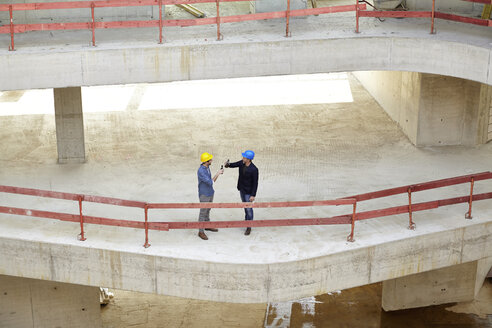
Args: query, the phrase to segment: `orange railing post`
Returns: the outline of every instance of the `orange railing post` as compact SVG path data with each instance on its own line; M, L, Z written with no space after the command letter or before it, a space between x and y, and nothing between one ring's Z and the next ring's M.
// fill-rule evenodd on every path
M287 0L287 4L286 17L286 35L284 36L288 37L290 36L289 32L289 28L290 12L290 0Z
M469 207L469 209L467 213L465 214L465 218L468 219L472 219L472 208L473 194L474 182L474 178L472 177L470 181L471 185L470 190Z
M360 0L355 0L355 6L356 22L356 33L359 33L359 10L358 1Z
M15 50L14 45L14 32L13 15L13 9L12 5L9 5L10 24L10 31L11 41L11 45L9 48L10 51L14 51Z
M217 30L217 41L219 41L223 39L223 38L220 32L220 12L219 8L220 0L216 0L216 10L217 14L216 18Z
M408 187L408 199L409 203L408 207L409 219L409 224L408 229L413 230L415 230L416 226L417 225L413 222L412 215L412 186Z
M82 202L84 198L82 195L79 195L78 198L79 208L80 222L81 232L78 237L78 238L80 241L84 241L86 240L84 232L84 217L82 211Z
M146 248L148 248L150 245L148 241L148 229L149 231L148 224L148 209L149 207L147 203L144 208L145 216L145 242L143 246Z
M357 202L354 202L353 207L353 211L351 219L351 232L349 236L347 237L347 241L352 242L353 242L356 240L352 237L354 237L354 232L356 216L356 212Z
M431 32L429 33L433 34L435 33L434 28L435 11L435 0L432 0L432 4L431 21Z
M162 0L159 0L159 44L162 44L162 38L163 40L162 31L163 26L162 21Z
M91 4L91 8L92 24L91 23L92 31L92 45L95 46L95 14L94 16L95 5L93 1Z

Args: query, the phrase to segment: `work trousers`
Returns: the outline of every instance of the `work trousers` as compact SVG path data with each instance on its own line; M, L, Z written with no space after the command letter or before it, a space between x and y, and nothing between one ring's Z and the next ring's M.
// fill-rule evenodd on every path
M251 208L245 208L245 220L253 220L253 209ZM250 198L252 196L249 194L243 193L245 192L240 191L240 194L242 202L250 202Z
M208 221L210 221L209 214L210 216L210 208L201 208L199 214L199 222ZM211 196L199 195L199 199L201 203L206 202L213 202L214 195ZM199 229L200 232L204 232L204 229Z

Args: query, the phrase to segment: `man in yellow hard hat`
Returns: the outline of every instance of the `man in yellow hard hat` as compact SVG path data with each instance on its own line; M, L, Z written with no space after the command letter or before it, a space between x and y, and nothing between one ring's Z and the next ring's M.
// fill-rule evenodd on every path
M211 177L210 166L212 162L213 155L206 152L203 152L200 157L201 163L197 173L198 179L198 186L199 198L200 202L213 202L214 193L213 184L217 179L219 175L223 174L224 170L222 168L217 172L213 178ZM211 208L201 208L199 215L199 221L210 221L209 215ZM207 229L199 229L198 237L204 240L208 240L208 238L204 231L205 230L216 232L219 230L211 227Z

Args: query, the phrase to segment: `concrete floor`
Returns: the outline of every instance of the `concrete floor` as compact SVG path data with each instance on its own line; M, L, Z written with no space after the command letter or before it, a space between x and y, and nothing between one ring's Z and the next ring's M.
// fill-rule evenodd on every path
M253 148L257 154L255 161L261 173L257 201L313 200L330 199L401 185L490 170L492 143L473 148L453 147L416 149L351 74L305 76L298 78L299 93L316 91L320 95L331 89L338 90L335 97L316 100L325 103L298 105L285 101L284 105L220 107L190 109L138 110L145 102L147 92L154 96L147 102L148 108L162 105L180 88L175 84L163 85L160 97L152 89L155 85L130 86L111 91L107 89L83 89L88 111L84 116L87 158L88 162L82 165L57 165L54 116L46 114L0 116L0 162L0 180L2 184L122 198L152 202L197 202L196 172L201 151L210 151L217 159L211 170L217 170L221 161L240 159L240 151ZM80 230L78 224L15 216L0 215L1 235L27 239L127 251L145 254L164 254L171 257L227 263L271 263L299 260L409 237L473 224L479 220L491 220L492 211L489 201L474 203L474 220L464 220L466 203L414 214L417 231L407 231L408 216L396 216L356 223L356 243L346 243L349 226L329 226L258 228L248 239L242 235L242 229L224 229L205 242L199 239L194 230L176 230L168 232L150 232L150 249L142 248L144 235L142 230L86 225L87 240L83 244L75 239ZM351 212L349 207L327 208L316 207L292 209L256 209L256 219L293 218L327 216ZM2 194L0 205L78 213L77 203ZM143 219L143 211L102 205L86 204L84 214L123 219ZM215 184L215 202L237 202L240 198L235 188L237 172L230 169ZM195 221L198 214L196 210L156 210L150 212L150 221ZM414 194L414 202L468 194L470 186L463 185ZM242 100L239 94L266 100L267 94L249 93L246 80L214 81L217 91L231 84L237 86L236 94L230 90L225 98ZM359 210L407 204L406 196L402 195L360 204ZM212 220L241 220L244 215L241 210L213 209ZM117 100L131 93L124 111L110 111L107 98ZM267 90L281 98L289 82L279 77L271 80L278 88ZM5 92L1 97L0 112L12 104L8 98L21 102L23 98ZM201 95L204 103L214 104L224 94ZM474 192L491 191L492 182L478 182ZM89 112L100 103L107 106L102 112ZM196 82L193 90L200 89L206 82ZM344 102L339 102L341 93L347 93Z

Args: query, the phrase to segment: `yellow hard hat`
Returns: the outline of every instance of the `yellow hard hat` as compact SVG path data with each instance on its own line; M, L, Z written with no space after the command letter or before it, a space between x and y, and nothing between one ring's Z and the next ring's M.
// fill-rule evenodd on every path
M203 153L202 153L200 158L202 163L206 162L212 159L213 157L214 156L206 152L205 152Z

